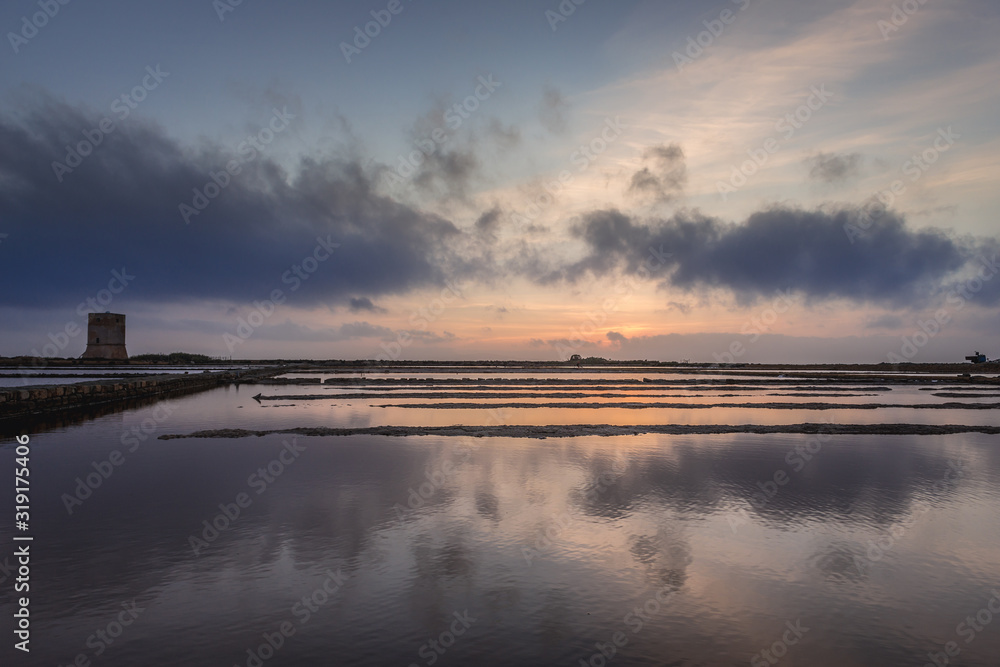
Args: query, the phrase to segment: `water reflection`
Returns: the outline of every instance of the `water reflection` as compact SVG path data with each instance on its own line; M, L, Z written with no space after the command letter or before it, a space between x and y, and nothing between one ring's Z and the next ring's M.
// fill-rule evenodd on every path
M828 442L798 470L786 457L807 443L806 436L647 436L534 440L442 438L301 438L302 453L261 488L250 477L279 459L289 439L276 436L230 440L147 440L69 515L65 499L153 408L147 406L34 438L32 456L37 554L32 566L33 608L39 638L31 664L67 664L80 652L95 657L87 638L114 619L123 602L137 601L143 614L99 659L100 664L247 664L248 653L286 620L297 630L267 664L427 664L419 648L446 630L456 611L477 618L438 664L578 664L618 630L630 637L614 664L743 664L774 640L787 620L806 619L811 631L786 659L786 664L921 664L927 652L941 645L997 579L1000 464L994 438L977 435L940 437L842 437ZM179 400L171 430L194 430L201 420L240 420L236 406L213 418L191 397ZM993 665L1000 650L1000 631L984 632L961 653L964 665ZM303 623L294 606L322 586L330 572L344 576L344 584ZM623 619L662 589L674 595L634 633ZM241 495L252 501L234 518L219 520ZM12 612L11 590L0 591L0 613ZM12 465L13 448L3 445L0 461ZM940 484L955 467L964 472L954 483ZM11 516L2 514L0 528L9 535ZM0 501L11 506L10 488L3 488ZM193 554L192 538L208 543ZM787 482L768 486L784 470Z

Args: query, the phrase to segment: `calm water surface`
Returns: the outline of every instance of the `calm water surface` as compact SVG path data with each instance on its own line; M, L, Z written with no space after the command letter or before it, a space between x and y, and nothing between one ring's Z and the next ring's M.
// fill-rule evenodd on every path
M373 423L437 423L446 412L367 407L397 401L303 402L287 408L251 400L255 393L318 393L323 387L245 387L219 389L32 436L32 653L15 655L6 631L1 664L69 665L81 654L94 665L685 665L771 664L793 666L924 665L955 641L954 665L994 667L1000 663L1000 603L1000 440L995 436L848 436L823 441L800 435L648 436L555 439L326 437L156 440L155 435L210 428L350 424L368 414ZM947 418L895 408L891 420L866 411L741 411L656 411L660 423L766 423L892 421L974 423L995 411L948 411ZM654 410L510 410L506 423L627 423ZM77 485L118 450L125 461L80 502ZM0 589L0 611L10 627L14 596L8 581ZM911 403L916 392L894 390L872 401ZM0 446L2 470L13 468L14 447L9 439ZM13 533L12 511L0 512L1 535ZM12 486L2 485L0 504L13 507ZM467 410L444 423L472 423Z

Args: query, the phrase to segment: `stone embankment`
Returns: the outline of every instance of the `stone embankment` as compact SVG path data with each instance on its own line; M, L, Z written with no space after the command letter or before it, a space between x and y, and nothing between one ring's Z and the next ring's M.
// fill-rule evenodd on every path
M228 384L248 383L289 372L288 367L267 367L248 370L232 370L184 374L168 374L148 376L137 378L113 378L105 380L90 380L74 384L54 385L38 385L22 387L0 387L0 421L21 419L61 411L68 411L141 398L176 396L201 391Z

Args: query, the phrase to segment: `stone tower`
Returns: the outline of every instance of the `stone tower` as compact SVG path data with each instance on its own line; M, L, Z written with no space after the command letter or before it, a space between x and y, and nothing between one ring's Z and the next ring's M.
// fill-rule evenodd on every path
M129 360L125 343L126 327L124 314L104 313L90 313L88 317L88 326L87 347L82 358L91 359Z

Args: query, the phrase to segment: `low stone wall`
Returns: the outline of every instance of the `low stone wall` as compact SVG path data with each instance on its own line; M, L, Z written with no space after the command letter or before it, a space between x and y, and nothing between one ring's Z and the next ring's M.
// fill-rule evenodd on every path
M197 392L228 384L251 382L289 372L288 367L271 367L260 369L161 375L130 379L92 380L73 384L28 386L21 388L0 387L0 420L15 420L58 411L64 411L129 400L137 398L164 397Z

